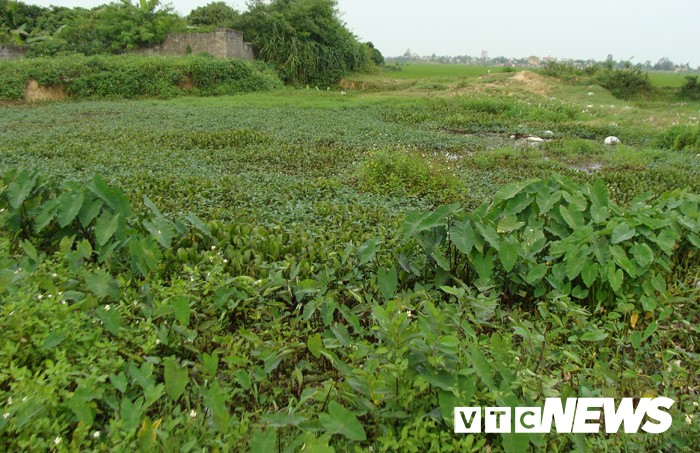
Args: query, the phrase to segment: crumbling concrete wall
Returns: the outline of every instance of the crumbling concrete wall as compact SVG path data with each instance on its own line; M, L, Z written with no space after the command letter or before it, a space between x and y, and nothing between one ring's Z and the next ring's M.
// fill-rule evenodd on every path
M25 55L29 48L24 47L10 46L0 46L0 60L13 59L21 58Z
M178 34L168 35L162 44L143 49L136 51L137 53L151 55L180 55L206 53L219 58L232 58L248 60L254 60L254 54L252 45L243 41L243 37L241 33L235 30L229 29L219 29L210 33L200 33Z

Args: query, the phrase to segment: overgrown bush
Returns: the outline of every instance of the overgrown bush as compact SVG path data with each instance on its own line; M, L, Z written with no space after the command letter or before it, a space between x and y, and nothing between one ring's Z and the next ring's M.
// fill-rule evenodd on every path
M680 97L684 99L695 100L700 100L700 85L698 82L698 76L685 76L685 83L681 87L679 91Z
M640 68L628 65L620 69L606 68L598 72L595 77L599 84L611 92L616 97L622 99L629 99L637 95L649 93L652 89L651 81L647 72Z
M224 60L199 56L174 57L110 56L66 56L68 57L10 61L0 64L0 99L23 99L26 84L30 80L36 80L41 86L62 86L68 95L79 98L127 98L150 97L168 98L185 93L179 86L189 77L192 83L192 93L198 95L218 95L267 90L280 87L282 83L270 67L262 62L252 62L237 60Z
M335 83L348 72L369 69L381 56L376 49L360 42L345 26L339 18L335 0L305 0L301 1L275 0L268 4L260 1L252 2L248 11L242 14L235 25L256 48L258 57L276 66L282 78L285 82L297 85L310 85L325 86Z
M700 126L693 127L683 126L675 126L660 134L660 135L655 138L654 143L655 146L660 148L678 150L700 150Z
M358 185L362 190L381 193L388 193L401 196L420 197L439 202L451 201L457 198L462 188L459 180L446 163L436 160L429 160L414 152L406 151L391 151L381 150L375 152L364 162L360 166L356 174Z

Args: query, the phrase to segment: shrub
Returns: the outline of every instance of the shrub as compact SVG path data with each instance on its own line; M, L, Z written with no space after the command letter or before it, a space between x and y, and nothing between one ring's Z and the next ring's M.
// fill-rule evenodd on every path
M360 188L365 191L424 198L430 201L452 201L457 198L462 190L460 181L452 172L447 164L436 160L429 160L413 152L405 151L390 151L382 150L374 153L360 166L356 174Z
M601 85L612 93L616 97L622 99L629 99L636 95L648 93L652 90L651 82L647 72L640 68L629 65L621 69L613 69L607 68L598 72L595 78Z
M679 89L679 95L681 98L693 100L700 100L700 85L698 82L698 76L686 76L684 85Z
M174 57L112 56L84 57L76 55L58 58L43 58L0 63L0 99L22 99L27 82L34 79L42 86L63 86L69 95L79 98L129 98L150 97L169 98L185 92L178 87L188 75L193 81L193 94L208 96L267 90L280 87L281 82L272 69L264 63L235 60L224 60L200 56Z
M685 126L674 126L657 137L654 141L654 145L660 148L678 150L700 150L700 127L697 126L693 128Z

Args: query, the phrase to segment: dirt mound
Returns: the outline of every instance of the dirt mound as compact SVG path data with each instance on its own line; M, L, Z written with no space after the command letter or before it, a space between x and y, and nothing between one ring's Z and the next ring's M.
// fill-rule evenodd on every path
M546 95L550 88L542 76L531 71L525 70L518 72L507 80L506 83L510 85L517 85L524 88L528 91L542 95Z
M40 86L36 80L29 80L26 85L24 93L24 99L28 102L64 100L67 96L64 87L60 85L54 86Z

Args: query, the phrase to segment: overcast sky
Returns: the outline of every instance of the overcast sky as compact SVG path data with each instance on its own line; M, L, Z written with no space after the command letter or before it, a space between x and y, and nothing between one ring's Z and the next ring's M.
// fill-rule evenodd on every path
M408 49L421 55L479 55L483 49L492 57L501 56L514 57L541 56L603 60L611 53L616 60L632 59L633 63L654 62L666 56L676 63L689 63L694 67L700 66L699 28L700 0L477 0L339 0L338 5L347 26L364 41L372 41L385 56L399 56ZM33 4L89 7L104 4L106 0L24 0ZM207 4L212 0L171 0L172 6L185 16L193 8ZM245 0L228 0L228 4L240 10L245 8Z

